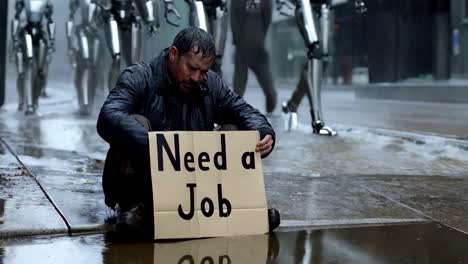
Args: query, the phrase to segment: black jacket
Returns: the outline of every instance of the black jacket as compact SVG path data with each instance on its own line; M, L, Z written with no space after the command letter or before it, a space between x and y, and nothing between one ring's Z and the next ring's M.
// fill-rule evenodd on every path
M186 104L187 114L187 121L183 129L177 130L204 131L212 131L215 123L220 125L227 124L235 124L242 130L259 130L261 138L270 133L275 139L275 133L268 121L260 112L248 104L228 87L217 74L211 71L208 72L201 86L193 91L190 96L182 96L172 84L168 74L167 65L167 57L168 53L167 49L149 63L140 63L129 67L122 72L115 87L110 92L102 107L97 124L97 130L100 136L111 145L116 144L131 148L135 147L148 149L148 137L146 129L138 123L132 115L137 114L144 116L149 120L153 131L171 131L174 127L174 120L179 119L175 116L178 112L170 108L176 100Z
M242 52L244 55L256 57L258 50L265 50L265 39L272 19L273 5L272 0L261 0L258 12L247 12L246 5L247 0L235 0L231 2L230 16L231 20L231 27L233 43L236 47L236 52Z

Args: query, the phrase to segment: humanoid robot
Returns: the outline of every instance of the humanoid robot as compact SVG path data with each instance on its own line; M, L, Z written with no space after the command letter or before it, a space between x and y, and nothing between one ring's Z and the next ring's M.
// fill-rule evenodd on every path
M227 6L227 0L186 0L190 7L190 25L199 27L210 33L214 37L216 52L216 58L214 64L213 62L212 70L222 76L221 66L225 48L228 27Z
M139 60L141 53L141 17L149 27L150 33L154 34L159 26L159 20L153 15L158 11L153 7L158 6L151 0L69 0L70 6L70 17L66 24L69 54L72 65L75 70L75 84L78 96L79 112L83 115L91 114L96 88L100 84L101 72L99 53L102 49L102 42L106 42L102 37L107 38L107 43L112 57L112 64L109 74L109 89L112 89L120 70L121 59L123 55L127 65ZM172 0L165 0L165 16L169 24L176 25L171 18L172 13L177 19L181 16L175 8ZM75 14L78 9L82 10L79 24L75 25Z
M79 109L79 113L83 115L87 115L91 114L96 90L100 73L98 63L98 55L100 50L101 40L98 19L100 10L92 0L69 0L69 11L70 9L69 19L66 23L66 31L68 43L68 54L73 68L75 72L74 77L74 82L77 93ZM81 15L76 22L75 15L79 9Z
M108 84L109 90L113 88L120 72L121 62L123 57L127 66L140 60L142 48L142 20L148 27L150 35L154 35L159 27L159 18L154 15L158 13L154 8L158 6L151 0L95 0L102 12L102 17L104 24L105 36L107 40L107 44L112 58L112 63L108 78ZM166 18L168 18L167 14L172 12L178 15L178 13L175 9L173 0L164 0L166 7Z
M53 10L53 4L48 0L15 0L15 14L11 24L11 31L18 75L17 82L17 86L19 97L18 111L25 111L26 115L35 114L37 109L39 96L44 92L47 83L48 67L51 60L51 56L55 49L55 24L52 18Z
M333 4L331 0L276 0L277 8L283 14L287 14L295 5L295 15L297 24L308 50L307 54L308 60L304 65L300 80L290 100L282 104L282 109L286 116L286 127L288 131L297 127L297 108L306 93L309 101L312 120L312 126L313 132L319 135L323 135L332 136L337 134L335 130L325 125L321 108L321 91L323 67L323 63L328 60L329 52L328 46L330 23L329 16L330 6ZM358 13L362 13L366 11L365 4L360 0L354 0L355 9Z

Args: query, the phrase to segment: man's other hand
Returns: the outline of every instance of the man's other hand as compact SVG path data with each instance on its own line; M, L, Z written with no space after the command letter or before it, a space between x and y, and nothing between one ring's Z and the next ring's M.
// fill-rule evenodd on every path
M272 147L274 142L272 135L268 134L256 145L256 152L260 152L260 153L262 157L268 154L272 151Z

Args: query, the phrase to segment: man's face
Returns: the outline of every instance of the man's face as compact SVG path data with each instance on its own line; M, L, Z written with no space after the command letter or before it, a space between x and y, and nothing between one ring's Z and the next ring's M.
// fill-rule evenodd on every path
M170 67L169 67L173 79L176 83L180 91L185 93L189 93L193 88L197 87L204 78L211 66L214 61L214 57L203 57L202 52L194 53L198 48L194 46L193 50L183 55L180 55L178 49L172 46L169 51L169 59Z

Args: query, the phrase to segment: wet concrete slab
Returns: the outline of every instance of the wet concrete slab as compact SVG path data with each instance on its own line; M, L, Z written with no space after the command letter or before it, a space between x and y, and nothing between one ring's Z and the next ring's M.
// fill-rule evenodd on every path
M113 215L113 212L105 206L101 180L102 176L103 162L80 154L72 151L62 150L53 150L32 146L16 146L15 151L23 162L34 175L41 181L49 195L53 198L66 216L73 232L80 232L86 230L100 230L104 228L105 220Z
M467 95L468 85L466 82L462 83L442 82L434 82L430 83L395 83L354 85L353 89L357 98L388 100L402 100L413 101L453 103L465 104L468 103Z
M359 180L359 185L363 186L376 194L414 209L428 217L462 231L468 234L468 197L465 196L468 192L468 179L460 177L450 177L450 178L438 176L428 177L421 176L393 175L379 178L371 177Z
M368 190L355 184L352 179L344 177L321 177L313 178L294 174L268 173L265 177L266 188L269 206L280 210L283 222L281 227L286 228L293 226L326 226L372 224L377 225L381 224L409 222L422 222L430 220L423 215L413 211L383 197L376 195Z
M106 146L95 131L95 120L86 118L69 119L59 115L51 114L40 117L15 118L4 124L4 128L0 130L0 136L9 142L13 150L27 167L29 171L39 179L47 192L53 199L68 219L72 232L80 232L106 229L105 220L114 214L105 206L101 179Z
M38 234L67 233L67 227L59 215L33 178L8 150L2 141L0 144L0 238Z
M336 137L320 137L312 134L311 127L307 124L300 124L298 130L290 132L282 131L282 118L273 115L270 119L276 129L277 135L277 141L274 152L264 162L264 172L295 173L307 175L312 177L332 175L384 175L388 174L464 176L468 174L468 141L448 139L441 137L424 135L413 133L339 125L334 126L340 134Z
M5 264L18 263L29 263L33 258L35 263L199 263L373 263L426 263L468 263L466 247L468 236L455 230L436 223L372 227L308 230L289 232L277 232L273 235L265 235L234 237L151 243L137 242L113 242L106 239L104 235L79 236L75 237L38 237L31 239L13 239L0 241L0 262Z

